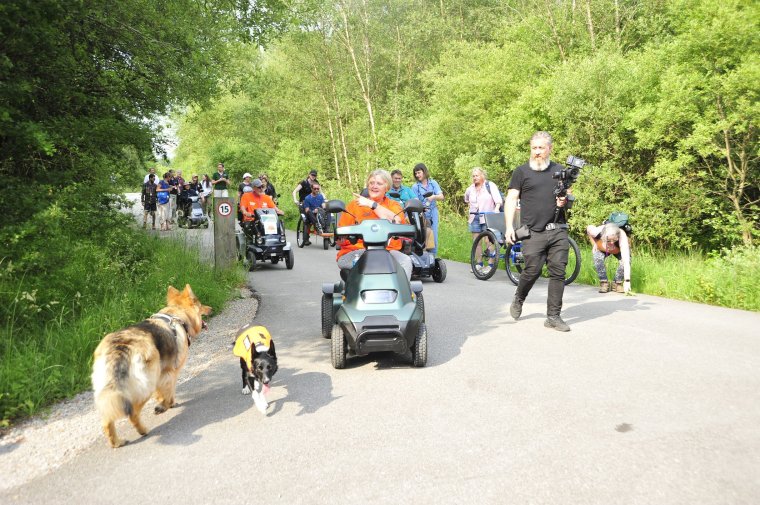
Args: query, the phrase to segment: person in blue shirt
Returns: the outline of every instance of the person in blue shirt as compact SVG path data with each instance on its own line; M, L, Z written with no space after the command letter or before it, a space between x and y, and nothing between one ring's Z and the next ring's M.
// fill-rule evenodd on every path
M416 197L410 188L402 184L403 178L403 173L397 169L391 172L392 185L386 196L389 198L401 203L403 207L408 200ZM398 197L390 194L392 193L398 193Z
M435 248L430 250L434 255L437 251L438 243L439 211L436 203L444 200L444 195L438 183L429 177L428 169L424 163L418 163L413 170L414 176L417 181L411 188L416 198L423 202L426 206L425 215L429 222L434 234ZM429 197L424 197L428 193L432 193Z
M305 197L303 201L304 213L307 218L307 228L309 224L313 225L315 230L320 231L325 231L319 229L317 217L321 214L323 221L322 223L324 228L327 228L329 215L323 211L323 208L325 200L324 195L321 194L321 188L319 183L315 181L311 185L311 193ZM311 245L307 234L304 241L304 245Z

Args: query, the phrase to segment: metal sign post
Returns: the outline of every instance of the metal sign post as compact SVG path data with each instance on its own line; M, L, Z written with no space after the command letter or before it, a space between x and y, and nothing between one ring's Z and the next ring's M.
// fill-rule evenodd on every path
M214 254L215 268L219 270L231 267L237 261L237 253L235 239L235 235L236 203L234 199L229 197L219 197L214 199Z

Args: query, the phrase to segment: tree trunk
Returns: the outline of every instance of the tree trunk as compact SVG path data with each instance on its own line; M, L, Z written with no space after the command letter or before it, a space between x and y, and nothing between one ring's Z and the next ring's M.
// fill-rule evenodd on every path
M744 147L739 149L739 164L735 163L730 132L725 126L721 131L723 139L727 173L724 182L724 195L731 203L737 220L741 228L742 240L745 246L751 246L753 242L750 220L745 215L743 202L746 196L745 191L748 185L747 178L750 168L750 164ZM724 124L728 123L720 96L715 98L719 116ZM747 142L752 146L752 126L745 137ZM755 203L750 201L750 206Z
M562 45L561 40L557 31L554 18L548 0L545 0L545 4L547 12L548 17L549 25L551 29L553 37L557 46L559 50L562 62L564 63L566 62L566 58L564 49Z
M344 161L346 168L348 186L352 186L353 183L348 156L346 139L344 130L342 120L340 116L337 117L337 122L340 135L341 144Z
M394 93L394 121L398 122L398 95L400 84L400 79L402 56L402 49L403 47L400 33L400 29L398 25L396 25L397 42L396 45L397 49L396 66L396 75Z
M589 33L592 48L595 52L596 47L595 46L595 36L592 16L591 9L591 4L590 0L586 0L586 11L587 25Z
M338 3L338 9L340 10L344 25L343 27L342 40L349 54L354 70L356 80L360 87L362 97L365 103L367 109L374 152L377 153L378 147L373 108L370 92L370 70L369 40L365 30L363 38L365 75L360 69L358 59L352 43L348 17L344 3ZM365 17L362 18L366 28L368 22L365 10ZM364 5L366 9L366 1Z
M336 179L340 182L341 178L339 167L339 161L334 132L332 124L332 114L331 109L328 102L323 97L325 108L326 106L327 120L329 133L334 162L335 168Z

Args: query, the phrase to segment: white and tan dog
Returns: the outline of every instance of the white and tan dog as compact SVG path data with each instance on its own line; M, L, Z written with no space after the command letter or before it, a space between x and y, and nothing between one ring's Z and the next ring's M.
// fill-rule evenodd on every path
M211 308L201 304L188 284L182 292L170 286L167 293L167 306L144 321L105 336L94 352L92 382L96 407L101 417L102 429L110 445L116 449L126 442L118 437L114 422L127 416L140 435L148 434L140 420L141 411L152 395L158 402L154 412L159 415L175 404L175 389L179 373L186 362L191 341L205 326L201 316L211 314Z

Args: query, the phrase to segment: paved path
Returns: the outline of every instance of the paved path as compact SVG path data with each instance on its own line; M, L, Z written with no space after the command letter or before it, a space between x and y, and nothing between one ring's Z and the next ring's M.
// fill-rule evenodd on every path
M573 331L565 334L543 328L546 283L539 280L528 299L520 322L511 321L507 307L515 290L502 270L488 282L476 281L465 264L448 262L449 277L444 284L424 282L429 332L429 366L414 370L407 361L386 355L351 360L346 370L331 369L329 341L320 337L320 282L337 278L333 250L324 251L318 243L296 251L295 269L266 265L249 276L263 299L255 322L268 326L276 342L281 367L271 390L269 415L262 416L240 392L238 360L231 355L179 389L180 406L161 416L144 415L151 433L140 440L129 425L118 427L131 443L118 451L107 448L103 439L56 472L0 496L0 503L117 503L322 503L329 504L387 503L444 504L452 503L621 504L757 504L760 497L760 314L644 296L601 295L589 286L571 285L566 289L564 316Z

